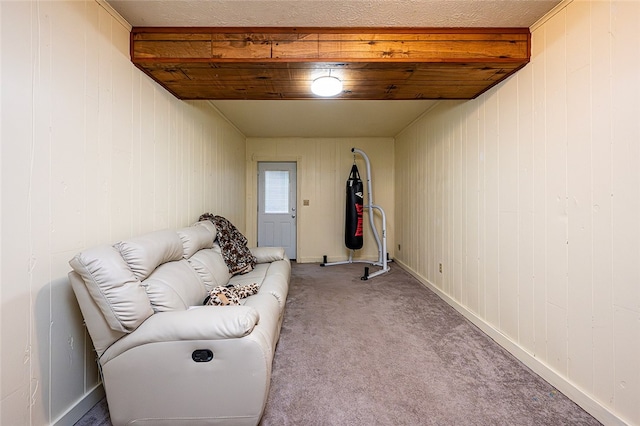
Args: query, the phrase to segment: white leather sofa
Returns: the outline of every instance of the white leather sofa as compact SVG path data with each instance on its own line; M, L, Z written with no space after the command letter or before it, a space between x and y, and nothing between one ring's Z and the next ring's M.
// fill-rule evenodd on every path
M211 222L203 221L193 226L174 231L160 231L116 243L90 248L76 255L70 262L73 269L69 276L97 354L113 425L255 425L261 419L269 389L273 355L279 336L290 279L290 263L282 248L263 248L250 249L259 262L252 272L231 277L215 240L216 230ZM260 285L260 291L236 306L201 306L211 287L228 283L237 285L255 283Z

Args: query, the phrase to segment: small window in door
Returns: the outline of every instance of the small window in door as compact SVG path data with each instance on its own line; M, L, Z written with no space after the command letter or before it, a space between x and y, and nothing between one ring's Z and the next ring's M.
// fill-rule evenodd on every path
M270 214L281 214L289 212L289 171L265 171L265 185L264 189L265 201L265 213Z

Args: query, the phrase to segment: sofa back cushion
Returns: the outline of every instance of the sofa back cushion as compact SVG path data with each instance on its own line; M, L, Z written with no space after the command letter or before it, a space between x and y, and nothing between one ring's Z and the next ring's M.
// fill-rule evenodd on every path
M158 231L116 243L114 247L119 250L122 257L129 266L138 280L144 280L160 265L167 262L179 260L183 258L183 246L179 236L175 231L167 230Z
M148 296L138 279L124 260L117 249L111 246L106 245L88 249L78 254L70 261L70 265L82 278L89 292L101 311L110 327L114 330L127 333L133 331L147 318L153 313Z
M176 231L182 243L183 249L183 258L188 259L201 249L209 248L213 247L215 236L215 228L213 235L210 230L210 229L204 226L190 226Z
M181 229L177 231L166 230L154 232L119 242L111 246L105 245L85 250L74 257L70 263L76 273L80 275L92 297L109 326L114 331L126 333L133 331L147 318L155 312L187 309L191 306L202 304L208 288L226 284L229 278L228 269L222 259L219 248L215 249L216 230L209 222Z
M107 321L105 316L93 297L89 292L84 280L78 273L72 270L68 275L71 284L83 316L85 325L89 333L98 357L102 355L104 351L116 341L127 334L127 332L117 331L112 328Z
M186 259L164 263L156 268L147 279L142 281L142 285L145 289L150 301L152 307L155 312L182 310L188 309L190 306L201 305L206 296L206 292L205 287Z
M208 230L211 234L213 240L216 240L217 236L217 229L213 224L212 222L208 220L203 220L205 221L200 221L195 223L194 226L201 226Z
M217 286L223 286L227 285L231 277L229 270L223 258L217 242L211 249L201 250L188 259L189 264L198 275L203 283L208 292Z

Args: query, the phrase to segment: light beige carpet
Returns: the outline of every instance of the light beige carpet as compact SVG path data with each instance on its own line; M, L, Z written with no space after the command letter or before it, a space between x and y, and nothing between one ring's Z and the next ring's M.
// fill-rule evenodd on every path
M367 281L360 280L365 265L359 264L321 267L317 264L294 264L290 290L280 339L274 359L270 394L261 426L304 425L536 425L600 425L595 419L527 368L397 265L392 264L390 272ZM77 426L110 425L106 403L102 401L79 422Z
M589 425L601 424L513 357L442 300L398 266L393 264L390 272L362 282L364 264L320 267L316 264L295 264L281 336L274 361L271 389L262 425Z

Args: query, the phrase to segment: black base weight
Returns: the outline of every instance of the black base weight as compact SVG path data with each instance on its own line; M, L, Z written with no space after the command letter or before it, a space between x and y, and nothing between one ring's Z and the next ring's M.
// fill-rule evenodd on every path
M369 267L365 267L364 270L364 274L361 278L361 280L368 280L369 274Z

